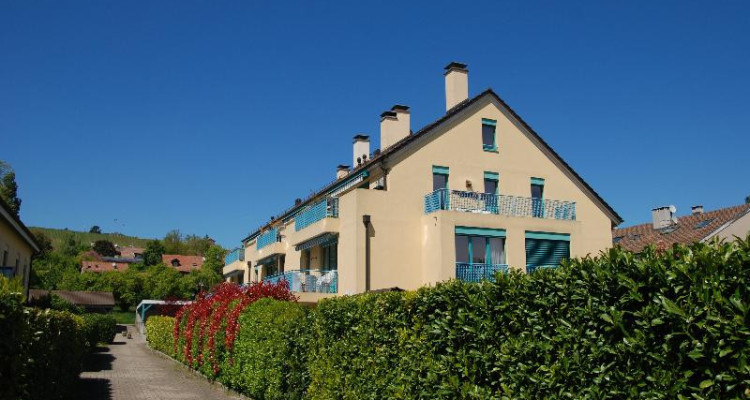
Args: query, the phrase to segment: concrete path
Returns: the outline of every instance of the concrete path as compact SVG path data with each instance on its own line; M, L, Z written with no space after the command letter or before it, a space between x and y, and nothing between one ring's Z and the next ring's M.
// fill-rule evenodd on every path
M182 367L178 364L151 351L131 326L133 339L128 339L118 334L114 343L89 356L81 374L80 387L76 394L77 399L90 399L94 400L121 399L135 400L140 399L158 400L179 399L199 399L212 400L239 399L240 397L231 394Z

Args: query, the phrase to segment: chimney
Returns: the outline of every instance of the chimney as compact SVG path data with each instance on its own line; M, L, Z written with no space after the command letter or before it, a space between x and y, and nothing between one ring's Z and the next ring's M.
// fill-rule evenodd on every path
M340 179L348 175L349 171L349 166L347 165L338 165L337 168L336 179Z
M383 112L381 115L381 149L384 150L391 146L402 139L410 135L410 111L408 106L402 105L394 105L390 111Z
M369 136L365 135L359 134L354 136L353 141L353 169L355 169L365 162L369 156L370 152L370 141Z
M456 62L452 62L445 67L446 72L444 73L445 77L446 107L446 111L448 111L460 103L468 98L468 70L466 64Z
M676 215L676 210L675 206L672 205L668 206L660 207L652 210L652 223L653 229L660 229L668 227L675 225L678 221Z
M703 205L698 205L691 207L692 216L693 215L699 215L704 213L704 210Z

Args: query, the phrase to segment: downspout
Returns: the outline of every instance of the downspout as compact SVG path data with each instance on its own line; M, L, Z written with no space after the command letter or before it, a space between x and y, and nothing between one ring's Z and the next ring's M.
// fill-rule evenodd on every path
M366 292L370 291L370 236L369 232L371 223L371 215L363 215L362 219L365 226L365 290Z

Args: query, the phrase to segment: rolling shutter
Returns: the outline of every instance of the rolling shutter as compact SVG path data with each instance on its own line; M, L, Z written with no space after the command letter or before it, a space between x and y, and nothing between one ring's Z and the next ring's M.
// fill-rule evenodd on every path
M542 235L534 233L527 233L525 246L526 248L527 270L530 272L539 267L554 267L559 265L563 259L570 259L570 245L569 236L557 238L551 235Z

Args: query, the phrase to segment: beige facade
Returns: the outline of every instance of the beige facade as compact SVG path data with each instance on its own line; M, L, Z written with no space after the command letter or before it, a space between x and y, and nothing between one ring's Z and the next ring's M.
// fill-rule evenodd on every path
M28 290L29 278L31 268L32 256L40 250L32 235L21 221L13 215L4 203L0 199L0 268L3 275L7 277L18 278L22 281L25 289Z
M491 90L470 99L460 99L462 82L467 82L465 66L452 64L446 74L446 89L450 89L448 105L457 104L435 123L400 140L393 130L409 132L408 108L393 106L398 112L384 112L382 134L390 145L332 185L244 240L244 265L232 264L225 267L225 274L233 268L245 268L246 281L257 281L284 271L286 279L298 282L291 287L311 299L326 295L359 293L369 290L393 288L412 289L457 277L457 235L469 232L485 232L502 238L502 262L492 261L488 244L485 262L477 262L483 269L489 264L525 270L527 266L527 243L534 234L569 238L569 258L596 254L612 245L611 229L622 221L620 217ZM494 124L494 145L483 143L483 125ZM447 188L435 191L433 177L436 173L447 175ZM487 176L497 181L497 193L482 194ZM543 182L543 197L531 200L532 182ZM319 285L326 280L334 268L337 280L335 290ZM272 243L258 246L263 234L273 229L276 234ZM546 204L548 211L524 209L532 204ZM407 115L405 128L392 119ZM437 198L443 199L437 209L426 204ZM482 255L467 262L470 268ZM460 80L451 74L458 69ZM305 228L295 228L301 221Z

